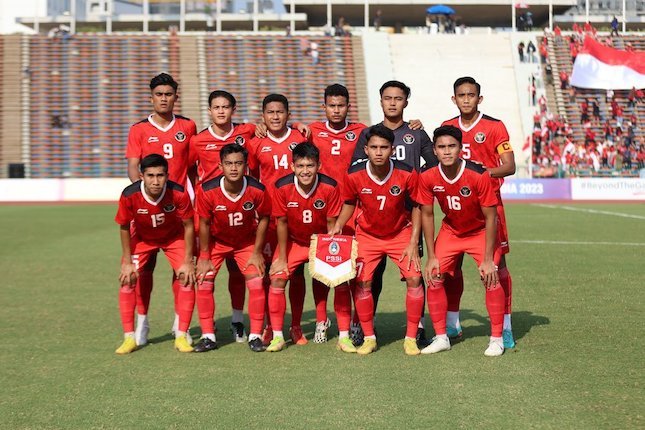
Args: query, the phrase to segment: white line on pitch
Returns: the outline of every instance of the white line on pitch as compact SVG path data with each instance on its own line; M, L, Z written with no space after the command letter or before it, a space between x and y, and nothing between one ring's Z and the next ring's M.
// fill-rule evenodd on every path
M604 242L600 241L596 242L588 241L559 241L537 240L511 240L510 243L542 244L553 245L598 245L607 246L605 245L614 246L645 246L645 243L641 243L619 242Z
M591 213L596 214L609 215L627 218L631 218L636 219L645 220L645 216L629 214L624 213L607 211L585 208L581 208L569 206L553 205L547 204L543 204L535 203L534 205L536 206L555 209L561 209L573 211Z

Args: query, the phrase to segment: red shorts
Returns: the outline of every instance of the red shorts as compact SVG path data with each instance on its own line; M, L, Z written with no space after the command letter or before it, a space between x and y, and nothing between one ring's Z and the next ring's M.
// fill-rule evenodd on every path
M506 254L510 252L510 249L508 241L508 236L507 227L504 208L501 202L501 196L500 199L500 204L496 207L497 209L498 220L497 225L497 238L502 254Z
M309 261L309 246L302 245L289 240L287 246L287 265L289 274L293 274L300 265ZM271 279L288 279L286 272L278 272L278 273L271 275ZM279 248L277 248L274 254L273 261L276 261L279 257Z
M358 227L356 233L356 237L358 244L357 273L357 281L370 281L376 268L383 256L387 255L399 267L402 278L417 278L421 276L421 272L415 269L414 264L410 264L409 270L407 256L403 261L399 261L406 247L410 243L412 228L409 226L400 231L397 235L385 239L375 237L364 232Z
M150 258L151 255L155 254L161 249L163 251L171 266L176 272L183 263L185 256L185 242L182 235L182 237L164 244L152 244L141 241L136 236L131 239L131 258L137 270L142 267L144 267Z
M221 266L225 259L233 258L241 272L246 275L258 274L257 268L252 265L244 269L253 253L254 247L254 243L240 248L235 248L231 246L217 242L211 237L210 257L214 268L214 273L216 276Z
M453 276L456 264L462 254L467 253L475 260L478 266L482 263L485 252L485 228L467 236L458 237L448 230L442 227L440 230L435 242L435 254L439 262L439 267L440 273L447 273ZM502 253L498 243L493 256L494 264L498 266Z

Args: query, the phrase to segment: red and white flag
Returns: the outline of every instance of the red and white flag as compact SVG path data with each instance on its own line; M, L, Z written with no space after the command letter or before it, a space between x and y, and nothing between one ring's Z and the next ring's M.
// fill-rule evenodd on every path
M634 87L638 89L645 88L645 52L628 52L605 46L592 38L587 36L584 41L583 47L576 58L570 80L572 86L583 88L602 89L630 89Z

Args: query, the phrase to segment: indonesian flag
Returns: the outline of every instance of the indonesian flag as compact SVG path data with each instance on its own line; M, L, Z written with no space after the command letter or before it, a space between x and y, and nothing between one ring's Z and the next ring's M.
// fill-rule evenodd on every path
M630 89L634 87L638 89L645 88L645 52L629 52L615 49L603 45L587 35L582 49L576 58L570 80L572 86L583 88L602 89Z
M356 273L357 243L352 236L342 235L331 236L326 234L312 235L309 254L309 271L312 277L331 288L335 287L354 278Z

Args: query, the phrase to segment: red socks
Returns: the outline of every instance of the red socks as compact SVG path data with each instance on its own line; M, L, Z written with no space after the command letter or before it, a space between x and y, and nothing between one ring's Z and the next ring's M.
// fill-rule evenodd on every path
M316 311L316 321L327 321L327 304L329 291L329 287L316 280L312 280L312 285L314 300Z
M434 330L436 335L446 335L446 316L448 308L448 304L445 286L445 282L442 278L441 280L433 280L433 284L429 283L426 293L427 295L427 303Z
M231 299L231 305L232 309L240 310L244 309L245 296L246 292L245 285L245 280L244 276L239 269L235 261L227 258L226 263L229 275L228 282L228 288Z
M457 270L453 276L446 276L445 280L442 281L445 287L445 294L447 298L447 310L453 312L459 312L460 308L460 301L463 294L464 288L463 275L461 270Z
M128 285L122 285L119 290L119 307L123 329L124 333L135 332L134 316L135 308L137 301L137 296L135 292L135 288Z
M512 294L512 279L507 267L504 267L498 271L499 281L504 291L505 297L505 307L504 314L511 314Z
M196 299L199 321L202 333L214 333L214 321L213 323L215 308L215 302L213 293L214 289L214 275L210 271L205 277L203 282L201 284L197 283Z
M358 286L356 289L355 302L356 311L358 314L362 329L365 336L374 336L374 331L373 319L374 313L374 302L372 294L370 290Z
M339 331L349 331L350 327L351 313L351 300L350 287L345 284L335 288L334 293L334 307Z
M303 312L305 296L305 291L306 287L304 275L303 271L296 271L296 273L292 274L290 278L289 289L289 296L292 318L291 326L300 326ZM272 322L272 326L275 328Z
M286 310L286 298L284 289L270 287L268 297L268 301L270 320L272 328L277 331L282 331L284 323L284 317Z
M250 322L250 333L255 334L261 334L263 329L265 304L265 293L263 285L263 278L257 277L246 281L246 285L249 290L249 296L248 311Z
M186 332L189 328L195 303L195 291L191 285L181 286L181 282L178 280L173 281L173 291L177 290L178 292L176 298L176 311L179 317L179 323L178 330L181 331Z
M423 310L424 304L424 294L423 287L419 285L419 286L411 288L407 287L406 300L406 308L407 320L406 337L415 338Z
M486 290L486 305L489 315L491 327L491 337L502 337L504 315L505 301L505 294L503 289L499 283Z
M153 287L153 271L145 269L139 270L139 274L137 283L136 300L136 306L139 314L143 315L147 315L151 298L151 295Z

